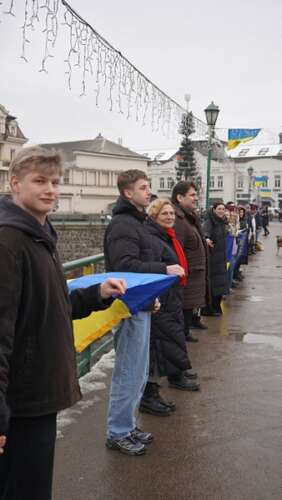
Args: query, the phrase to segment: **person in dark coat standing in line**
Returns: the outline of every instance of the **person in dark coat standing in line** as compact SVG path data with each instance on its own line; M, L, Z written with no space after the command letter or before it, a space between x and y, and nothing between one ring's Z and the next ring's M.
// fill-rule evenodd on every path
M161 306L159 311L152 315L151 321L150 342L150 376L145 388L139 409L143 412L163 416L168 415L175 410L175 404L164 400L159 393L159 386L161 377L168 377L169 387L187 391L195 391L200 389L200 384L196 381L191 379L191 374L194 379L196 373L191 371L192 367L187 352L185 338L181 288L187 284L188 267L186 258L181 245L178 241L173 227L175 222L175 210L171 202L166 199L156 199L149 205L148 212L147 229L152 237L151 242L154 258L168 265L180 265L185 271L185 276L177 283L160 297Z
M53 465L56 434L56 413L75 404L81 397L78 381L72 326L72 320L87 316L94 310L103 309L109 305L108 300L113 294L122 295L125 291L124 280L108 279L103 284L73 291L69 296L56 246L57 234L46 216L57 203L59 195L59 182L64 170L60 154L37 146L22 149L11 163L9 173L12 196L2 198L0 204L0 417L0 500L51 500Z
M225 207L223 203L217 203L208 211L206 219L203 224L203 231L209 248L210 272L210 280L212 300L211 301L211 307L206 309L203 313L205 315L221 315L222 313L221 304L222 296L229 292L226 249L226 244L227 226L225 216Z
M176 234L184 249L185 254L189 264L189 279L187 284L183 290L183 307L185 326L186 339L189 341L197 341L198 339L190 334L190 330L193 323L193 310L204 307L207 303L209 298L207 245L196 210L198 200L197 189L196 185L192 182L188 181L180 181L174 187L172 193L172 201L175 207L176 214L175 229ZM199 323L199 326L204 324Z

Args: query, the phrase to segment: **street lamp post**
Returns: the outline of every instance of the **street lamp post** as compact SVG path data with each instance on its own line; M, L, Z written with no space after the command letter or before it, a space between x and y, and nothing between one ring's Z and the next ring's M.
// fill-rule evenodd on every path
M247 171L248 172L249 180L248 198L249 204L251 203L251 193L252 181L252 177L254 172L254 168L251 166L250 166Z
M216 122L218 117L219 111L219 107L215 105L213 100L210 105L205 109L206 121L209 128L208 145L207 171L207 175L206 196L206 209L210 208L209 207L209 199L210 179L211 164L212 144L212 140L214 136L214 130Z

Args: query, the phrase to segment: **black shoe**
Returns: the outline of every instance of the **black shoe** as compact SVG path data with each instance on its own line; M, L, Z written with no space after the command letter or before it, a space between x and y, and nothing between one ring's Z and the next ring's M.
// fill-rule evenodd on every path
M208 326L204 324L204 323L199 320L200 321L198 321L194 323L193 323L191 328L195 329L206 330L208 329Z
M192 369L188 369L184 372L183 373L184 377L188 378L189 379L196 379L198 376L197 372L191 368Z
M176 410L176 406L175 402L171 401L169 401L165 399L161 396L159 396L159 399L160 401L163 405L168 407L171 411L171 412L175 412Z
M197 382L186 377L182 375L181 377L173 379L169 379L168 383L169 387L181 390L188 391L196 391L200 390L200 386L199 382Z
M136 427L131 433L131 437L133 437L133 439L138 441L142 443L143 444L148 444L152 443L153 439L154 439L153 434L146 432L144 432L140 429Z
M199 339L198 338L193 336L189 333L189 334L185 336L186 341L189 342L194 342L194 343L199 341Z
M148 398L143 397L140 402L139 411L142 413L146 413L157 416L169 416L172 412L172 410L166 405L165 405L159 400L152 397Z
M219 312L211 310L205 310L207 311L202 311L202 314L203 316L218 317L222 315L222 312Z
M121 453L133 456L136 455L142 455L146 453L146 449L145 445L140 442L141 441L134 439L130 434L129 436L122 438L108 438L106 442L106 447L112 450L120 451Z

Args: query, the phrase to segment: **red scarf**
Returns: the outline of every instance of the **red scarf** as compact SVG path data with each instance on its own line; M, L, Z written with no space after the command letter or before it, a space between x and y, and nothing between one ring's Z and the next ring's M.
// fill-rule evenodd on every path
M166 232L171 239L173 247L177 255L178 260L179 264L185 271L185 276L181 278L180 279L180 285L183 286L187 285L189 269L185 254L181 245L179 241L177 240L175 230L172 228L168 228L167 227Z

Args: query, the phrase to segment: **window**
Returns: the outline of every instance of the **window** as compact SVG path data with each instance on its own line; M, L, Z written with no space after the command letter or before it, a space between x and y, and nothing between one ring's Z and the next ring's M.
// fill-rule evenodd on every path
M224 188L223 187L223 176L218 176L217 179L217 187L220 189Z
M275 175L274 178L274 187L276 188L280 188L281 186L281 176L279 175Z
M199 188L202 187L202 180L201 176L198 176L196 179L196 184Z
M282 150L281 148L278 152L278 155L281 156L282 154Z
M261 155L262 156L266 154L269 150L269 148L262 148L258 151L258 155Z
M238 176L237 183L237 187L238 189L242 189L244 185L244 180L242 176L240 176L239 178Z
M70 174L69 170L65 170L63 176L63 183L65 184L69 184L70 182L69 183L70 179Z
M213 176L211 177L210 178L210 188L214 188L215 186L215 180Z
M174 179L172 177L168 177L167 180L167 187L168 189L172 189L174 185Z
M10 152L10 160L12 161L14 159L16 151L15 149L11 149Z
M243 157L241 156L246 156L246 155L250 149L251 148L244 148L246 149L242 149L239 153L238 156Z
M165 185L165 180L162 176L160 179L160 189L164 189Z

